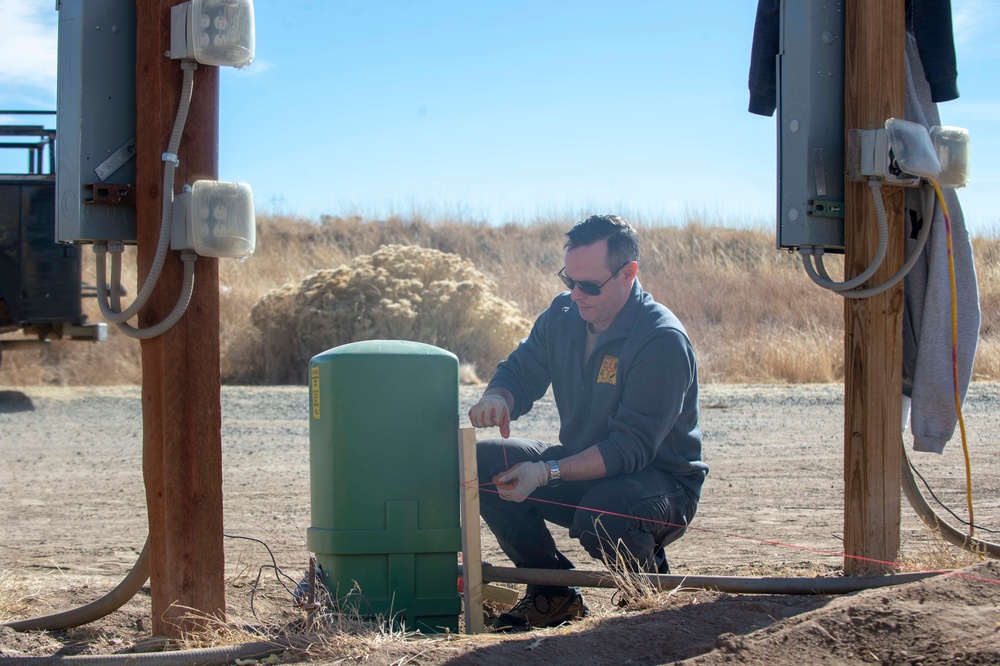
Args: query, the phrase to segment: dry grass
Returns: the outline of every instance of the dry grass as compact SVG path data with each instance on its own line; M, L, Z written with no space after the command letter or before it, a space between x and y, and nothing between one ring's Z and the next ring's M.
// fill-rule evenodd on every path
M0 570L0 624L9 621L25 611L28 607L28 601L38 595L29 590L27 583L23 580L13 576L6 570Z
M687 220L646 220L639 230L644 244L639 277L645 289L673 310L686 325L699 357L702 383L754 382L761 383L837 382L843 379L843 304L840 298L814 285L803 272L798 257L775 250L770 230L712 226L693 214ZM251 321L251 313L265 295L286 285L296 285L317 272L345 267L390 245L415 246L457 256L495 285L495 298L515 304L521 317L532 321L562 287L553 274L562 266L562 233L574 220L559 218L498 226L443 217L431 221L416 214L378 219L323 216L319 222L280 216L258 218L258 252L246 262L220 261L220 298L222 373L225 383L240 384L300 380L302 374L293 370L282 378L266 370L267 358L260 329ZM45 351L11 351L4 355L2 381L6 385L137 383L141 377L139 343L111 331L107 344L57 342ZM1000 380L1000 237L974 237L983 322L974 376L978 380ZM487 381L492 370L459 355L471 373ZM123 283L135 286L134 261L125 260ZM84 280L93 282L93 253L85 251ZM94 302L85 304L93 321L101 321ZM837 258L830 259L831 273L837 274Z
M936 532L930 532L923 535L918 545L906 549L906 554L900 557L898 561L899 568L903 571L947 571L961 569L981 562L987 559L985 547L973 546L971 550L962 549L948 542ZM977 534L977 538L983 538L981 534ZM994 540L986 536L987 541Z

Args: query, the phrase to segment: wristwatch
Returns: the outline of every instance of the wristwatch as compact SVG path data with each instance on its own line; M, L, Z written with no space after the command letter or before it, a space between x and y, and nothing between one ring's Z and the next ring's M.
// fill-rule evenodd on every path
M549 479L546 485L553 487L560 485L563 481L558 463L554 460L550 460L546 462L549 469Z

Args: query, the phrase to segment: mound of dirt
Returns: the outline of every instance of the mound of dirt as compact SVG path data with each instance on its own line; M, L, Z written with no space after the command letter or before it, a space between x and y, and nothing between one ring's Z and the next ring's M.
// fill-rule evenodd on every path
M897 587L872 590L834 599L823 608L786 619L746 636L727 634L717 638L715 652L683 662L692 666L713 666L719 664L746 663L782 666L870 663L909 665L961 664L1000 665L1000 562L989 561L948 574Z
M460 256L415 246L387 245L370 255L357 256L351 264L314 273L300 283L286 285L265 295L251 311L251 319L262 335L266 383L304 383L309 360L318 353L348 342L377 339L407 340L431 344L455 353L463 363L474 364L478 375L488 375L530 329L530 322L520 314L518 305L495 296L496 284Z

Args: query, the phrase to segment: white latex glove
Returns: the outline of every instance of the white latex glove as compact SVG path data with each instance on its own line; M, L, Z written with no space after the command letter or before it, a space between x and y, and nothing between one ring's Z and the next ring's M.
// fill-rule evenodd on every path
M510 437L510 418L507 403L503 396L495 394L484 395L481 400L470 409L469 416L471 424L477 428L499 426L501 436L506 439Z
M549 466L544 462L519 463L507 471L499 473L493 478L493 482L498 488L500 497L509 501L522 502L538 488L547 485L549 478Z

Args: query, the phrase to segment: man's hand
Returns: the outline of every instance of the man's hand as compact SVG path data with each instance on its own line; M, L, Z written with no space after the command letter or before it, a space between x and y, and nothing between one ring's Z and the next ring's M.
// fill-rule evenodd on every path
M518 464L506 471L498 474L493 478L493 482L498 488L500 497L509 501L522 502L538 488L547 484L549 480L549 466L544 462L527 462Z
M495 426L499 426L501 436L506 439L510 437L510 418L507 403L503 396L495 394L489 394L482 397L480 401L470 409L469 414L470 421L474 427L481 428Z

